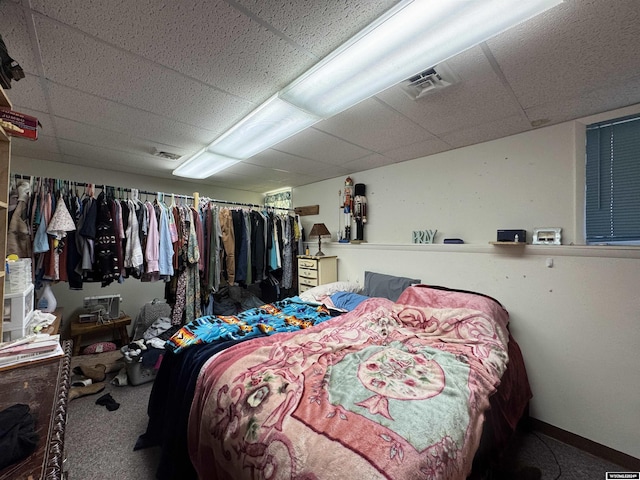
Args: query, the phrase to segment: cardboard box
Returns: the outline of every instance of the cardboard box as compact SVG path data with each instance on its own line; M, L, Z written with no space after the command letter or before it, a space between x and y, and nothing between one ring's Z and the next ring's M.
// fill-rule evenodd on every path
M26 138L33 141L37 140L38 132L38 121L36 117L31 116L4 108L0 108L0 119L9 122L23 130L23 132L16 131L9 128L5 128L6 133L12 136Z

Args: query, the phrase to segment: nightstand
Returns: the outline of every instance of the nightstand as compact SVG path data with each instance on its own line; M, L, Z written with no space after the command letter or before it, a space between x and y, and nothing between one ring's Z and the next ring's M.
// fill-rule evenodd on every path
M301 255L297 257L298 261L298 294L302 293L307 290L316 286L337 281L337 256L319 256Z
M131 322L131 317L124 315L117 319L108 320L103 323L89 322L81 324L77 318L71 324L71 335L73 342L73 355L76 356L80 353L81 345L83 338L91 334L111 332L115 336L116 332L120 338L121 346L129 344L130 339L126 328Z

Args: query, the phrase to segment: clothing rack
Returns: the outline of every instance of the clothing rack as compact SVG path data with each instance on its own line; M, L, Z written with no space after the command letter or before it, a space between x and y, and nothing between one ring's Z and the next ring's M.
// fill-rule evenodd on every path
M120 192L125 192L129 193L134 192L145 195L155 195L158 200L168 197L189 200L194 200L194 205L199 202L200 196L197 191L192 195L187 195L163 192L159 191L155 192L125 187L115 187L103 184L93 184L68 180L52 179L45 177L38 177L13 173L11 175L17 179L43 179L52 180L55 182L65 182L73 185L77 187L81 187L85 188L90 187L96 188L104 191L108 188L112 188ZM250 203L215 199L208 197L202 197L202 200L218 204L222 204L255 208L265 208L293 212L293 208L274 207Z

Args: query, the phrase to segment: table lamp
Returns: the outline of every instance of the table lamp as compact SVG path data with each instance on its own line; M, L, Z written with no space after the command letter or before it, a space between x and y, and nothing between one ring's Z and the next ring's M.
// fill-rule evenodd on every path
M309 235L311 237L318 236L318 251L314 256L325 256L321 249L321 240L322 236L329 236L331 235L327 227L322 223L318 223L313 225Z

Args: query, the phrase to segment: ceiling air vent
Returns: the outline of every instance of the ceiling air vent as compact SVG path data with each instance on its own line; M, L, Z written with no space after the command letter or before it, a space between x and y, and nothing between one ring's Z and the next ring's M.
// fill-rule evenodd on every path
M454 84L460 80L446 64L443 63L417 74L400 84L402 89L411 99L416 100Z
M172 160L177 160L183 156L181 155L165 151L162 151L156 148L154 148L152 152L153 155L158 157L167 159Z

